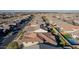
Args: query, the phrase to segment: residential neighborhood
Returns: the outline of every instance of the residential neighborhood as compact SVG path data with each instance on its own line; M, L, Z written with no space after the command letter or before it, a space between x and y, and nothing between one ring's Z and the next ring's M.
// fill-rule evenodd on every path
M79 49L79 13L73 13L73 12L71 13L67 12L69 13L57 12L3 12L1 13L0 14L0 49Z

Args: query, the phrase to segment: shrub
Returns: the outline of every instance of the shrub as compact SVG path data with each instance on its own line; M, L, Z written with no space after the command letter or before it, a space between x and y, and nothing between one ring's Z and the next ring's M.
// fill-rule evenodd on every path
M18 43L15 41L10 43L9 44L7 47L9 49L18 49L19 47Z

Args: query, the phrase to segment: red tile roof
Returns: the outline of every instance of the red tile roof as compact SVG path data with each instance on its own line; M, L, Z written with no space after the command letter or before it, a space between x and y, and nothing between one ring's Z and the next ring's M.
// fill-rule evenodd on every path
M65 26L61 25L62 28L67 31L74 31L72 30L77 29L78 31L79 27L79 26Z

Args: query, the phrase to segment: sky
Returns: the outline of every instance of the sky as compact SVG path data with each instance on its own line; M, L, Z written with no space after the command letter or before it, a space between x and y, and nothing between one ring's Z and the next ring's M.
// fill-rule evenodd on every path
M79 10L0 10L0 12L58 12L71 13L79 13Z

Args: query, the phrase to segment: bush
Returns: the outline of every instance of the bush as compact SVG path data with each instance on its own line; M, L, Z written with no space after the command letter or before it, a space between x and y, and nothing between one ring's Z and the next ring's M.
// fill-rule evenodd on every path
M72 38L72 35L68 33L67 33L63 35L65 36L64 37L68 38Z
M79 39L78 37L77 37L76 38L78 41Z
M10 44L6 47L9 49L18 49L19 47L18 43L14 41L15 42L8 43Z

